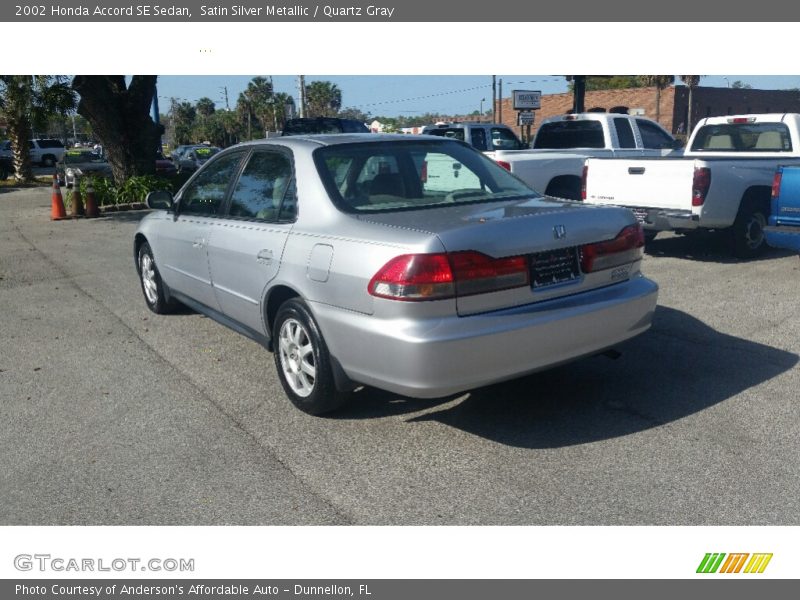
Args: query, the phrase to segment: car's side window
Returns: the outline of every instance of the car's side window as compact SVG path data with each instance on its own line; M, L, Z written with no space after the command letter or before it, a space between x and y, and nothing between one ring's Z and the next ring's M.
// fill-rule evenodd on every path
M232 195L229 216L239 218L272 221L287 220L287 213L293 218L295 210L296 202L294 198L293 173L291 160L285 153L273 151L256 151L252 155L242 173Z
M637 124L639 128L644 148L653 149L666 149L671 148L674 143L673 139L666 133L657 126L647 121L637 119Z
M235 152L222 157L209 165L201 171L182 195L180 202L180 214L191 214L211 216L218 215L223 204L229 184L235 175L244 152Z
M471 138L472 146L476 148L477 150L484 151L488 150L485 130L477 128L472 130L471 134Z

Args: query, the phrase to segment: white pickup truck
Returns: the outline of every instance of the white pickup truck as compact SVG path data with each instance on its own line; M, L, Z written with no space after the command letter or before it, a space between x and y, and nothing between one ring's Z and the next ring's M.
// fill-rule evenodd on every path
M533 141L531 150L496 150L486 154L538 191L551 196L576 200L580 199L581 189L581 176L585 159L589 157L622 157L661 156L674 152L681 145L668 132L655 122L643 117L612 113L580 113L548 118L542 122Z
M728 229L731 233L733 255L743 258L753 257L766 247L763 230L770 212L770 196L774 173L779 165L800 164L800 114L756 114L706 118L697 124L682 156L657 159L626 159L614 160L588 159L584 169L583 200L588 203L624 206L632 209L651 237L662 230Z

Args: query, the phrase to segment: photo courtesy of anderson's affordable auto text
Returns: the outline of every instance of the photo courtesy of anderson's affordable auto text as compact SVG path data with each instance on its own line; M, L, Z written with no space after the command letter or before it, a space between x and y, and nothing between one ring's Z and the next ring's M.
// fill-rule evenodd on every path
M797 309L800 233L800 72L769 57L790 55L791 22L773 23L775 50L736 49L720 58L713 15L698 7L697 22L674 24L674 9L655 7L644 24L623 21L639 6L587 7L579 23L559 8L440 3L178 3L66 2L0 6L5 26L0 86L0 354L0 598L277 598L299 600L563 597L724 594L729 598L795 595L800 568L800 404L800 314ZM598 42L598 27L639 48L655 43L656 32L698 43L622 58ZM728 22L726 31L742 37L754 23ZM647 75L670 70L707 75Z

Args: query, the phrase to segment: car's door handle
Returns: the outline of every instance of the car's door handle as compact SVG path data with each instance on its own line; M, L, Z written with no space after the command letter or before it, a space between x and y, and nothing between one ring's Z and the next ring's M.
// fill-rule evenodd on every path
M204 238L195 238L195 239L191 245L195 248L204 248L206 244L206 242Z
M645 173L645 168L643 167L629 167L628 169L628 173L632 175L641 175Z
M268 265L272 262L273 254L271 250L267 249L263 249L258 252L257 257L257 261L262 264Z

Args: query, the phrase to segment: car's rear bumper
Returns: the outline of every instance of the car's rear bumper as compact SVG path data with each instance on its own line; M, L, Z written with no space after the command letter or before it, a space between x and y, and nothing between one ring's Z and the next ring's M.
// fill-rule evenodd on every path
M658 286L642 276L631 281L567 297L500 311L463 317L452 317L423 320L396 319L388 320L314 303L312 307L330 351L348 376L354 381L412 397L436 398L506 380L600 352L647 330L651 323L656 305Z
M765 226L764 231L767 244L773 247L789 249L800 252L800 227L794 226Z

